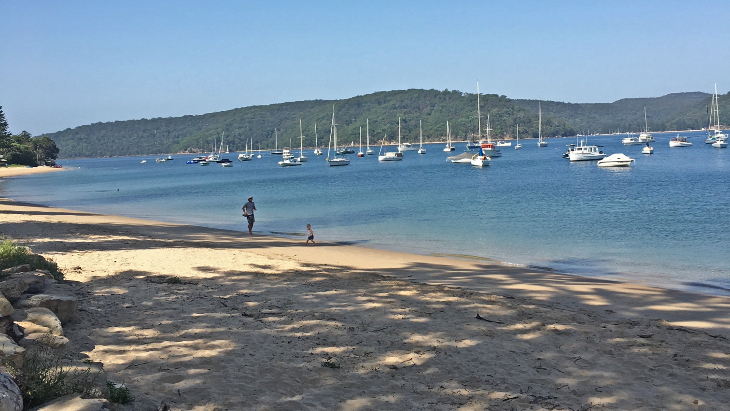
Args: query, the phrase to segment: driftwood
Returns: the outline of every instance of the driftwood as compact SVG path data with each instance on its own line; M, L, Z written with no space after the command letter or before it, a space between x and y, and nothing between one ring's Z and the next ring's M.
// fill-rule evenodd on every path
M477 313L475 318L479 320L499 324L505 324L504 322L496 320L491 320L480 316L479 313Z

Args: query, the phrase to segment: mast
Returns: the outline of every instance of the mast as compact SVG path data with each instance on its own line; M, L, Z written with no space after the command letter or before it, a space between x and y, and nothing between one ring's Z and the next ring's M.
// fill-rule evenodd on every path
M450 148L451 146L451 140L450 133L449 122L447 119L447 144Z
M539 142L542 142L541 129L541 104L539 101Z
M648 127L647 116L646 107L644 107L645 115L645 133L648 133Z
M367 149L369 149L369 119L366 119L366 141Z
M300 118L300 158L303 154L303 140L302 125L302 121Z
M479 84L477 81L477 88L478 116L478 130L477 137L478 141L481 141L481 124L480 103L480 99Z
M399 117L398 134L398 145L400 148L401 144L401 118Z
M419 125L420 143L420 148L422 148L422 120L419 119Z
M317 134L317 126L315 122L315 148L318 149Z
M335 153L337 153L337 132L335 120L335 114L334 110L335 106L333 104L333 112L332 121L334 146Z

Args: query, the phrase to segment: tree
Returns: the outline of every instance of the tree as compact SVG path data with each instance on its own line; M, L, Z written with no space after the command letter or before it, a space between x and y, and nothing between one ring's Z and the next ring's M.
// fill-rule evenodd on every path
M9 127L4 114L2 110L2 106L0 106L0 153L6 153L8 149L12 146L12 140L11 135L9 131Z
M36 155L37 162L40 164L50 164L54 163L58 156L59 150L54 141L49 136L35 137L31 141L31 146Z

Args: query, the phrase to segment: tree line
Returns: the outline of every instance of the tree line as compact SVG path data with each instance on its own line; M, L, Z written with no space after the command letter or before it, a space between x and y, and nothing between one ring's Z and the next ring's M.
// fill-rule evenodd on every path
M0 159L9 164L32 166L45 165L53 165L58 157L59 149L55 143L49 136L33 137L26 130L17 135L12 135L9 131L9 126L2 110L2 106L0 106Z

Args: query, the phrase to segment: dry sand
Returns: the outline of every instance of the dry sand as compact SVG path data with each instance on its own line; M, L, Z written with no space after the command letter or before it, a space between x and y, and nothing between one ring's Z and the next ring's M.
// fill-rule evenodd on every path
M0 178L9 177L14 177L26 175L31 174L43 173L57 171L61 171L65 169L61 168L57 168L46 166L32 167L34 168L26 167L0 167Z
M599 410L727 410L730 398L730 299L504 266L489 261L403 254L329 242L318 237L316 247L292 240L42 207L0 199L0 232L57 261L78 292L80 312L65 329L75 348L95 361L103 362L111 380L127 384L137 401L126 409L153 410L163 399L175 409L190 410L487 410Z

